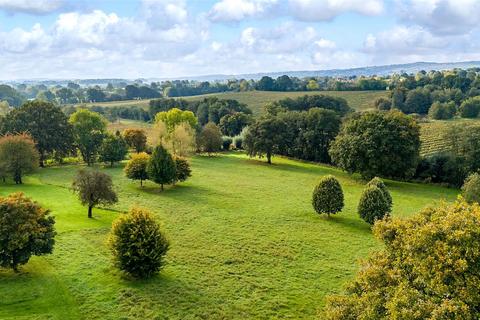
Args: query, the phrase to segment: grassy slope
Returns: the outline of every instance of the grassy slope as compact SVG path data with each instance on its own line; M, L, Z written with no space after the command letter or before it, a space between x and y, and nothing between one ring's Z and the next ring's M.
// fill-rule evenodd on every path
M364 183L332 168L276 158L273 166L233 153L217 157L196 157L192 159L193 177L188 181L160 194L157 186L149 183L144 189L124 178L120 168L103 169L113 176L119 193L120 203L110 210L94 210L94 220L86 219L86 211L68 189L76 167L48 168L29 178L24 186L2 185L1 195L21 190L52 210L57 220L58 237L54 255L46 257L33 258L20 275L0 270L0 296L5 298L0 299L0 319L174 319L275 318L310 319L322 312L325 295L341 290L342 285L357 269L356 261L378 246L367 225L358 218L355 209ZM160 275L148 281L130 281L112 268L105 242L112 219L133 205L145 206L154 211L171 241L168 264ZM394 182L388 182L394 199L394 216L407 216L442 198L453 200L457 191L433 186ZM312 212L310 201L311 191L321 175L334 174L340 179L346 195L346 208L342 213L327 219Z
M371 108L373 101L377 98L387 96L387 91L335 91L281 92L257 91L248 91L246 92L232 92L186 97L180 97L187 100L194 101L202 99L211 96L217 96L223 99L235 99L248 105L256 115L261 114L263 106L268 103L289 97L293 98L305 95L323 94L346 99L350 106L358 110L365 110ZM91 105L112 106L131 106L135 105L147 108L149 100L131 100L129 101L125 101L98 103L94 103Z

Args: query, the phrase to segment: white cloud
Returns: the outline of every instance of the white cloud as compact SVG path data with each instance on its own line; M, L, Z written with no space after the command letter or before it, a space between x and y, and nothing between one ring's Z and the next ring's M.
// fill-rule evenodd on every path
M6 11L10 13L18 13L39 14L37 15L46 14L55 11L62 7L64 4L64 0L0 0L0 10Z
M278 2L278 0L222 0L216 3L210 11L208 16L212 21L219 22L238 22L248 18L256 17L261 16L265 14L275 6Z
M383 11L383 0L366 0L362 1L354 0L289 0L290 10L289 10L294 17L302 21L328 21L343 13L349 12L353 12L365 15L380 15Z
M480 1L476 0L396 0L396 6L399 16L402 21L410 24L414 24L425 27L431 32L435 34L443 34L447 35L456 34L463 34L469 32L473 29L478 27L480 23Z

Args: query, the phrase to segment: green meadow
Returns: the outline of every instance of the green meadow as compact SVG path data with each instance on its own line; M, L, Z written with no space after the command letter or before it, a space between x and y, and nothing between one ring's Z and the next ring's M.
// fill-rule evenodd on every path
M333 168L276 157L273 165L267 165L263 160L251 159L240 153L233 152L210 157L197 155L191 159L193 175L188 181L160 192L158 185L148 182L144 188L124 177L121 165L113 168L97 167L112 176L119 196L119 203L111 208L94 209L94 219L88 219L86 207L82 207L70 188L71 181L79 166L49 167L27 177L24 185L1 184L0 195L21 191L51 210L56 219L56 243L53 255L32 258L18 273L0 269L0 319L236 319L309 319L321 317L326 295L341 291L344 284L352 278L358 267L357 261L381 245L373 238L369 226L357 216L356 207L365 182ZM167 256L167 264L160 274L148 280L132 280L113 267L106 242L112 221L133 206L141 206L152 210L172 244ZM457 190L428 185L386 181L394 200L393 217L408 217L426 206L438 204L442 200L452 201L456 198ZM345 210L329 218L315 214L310 203L312 190L321 176L332 173L340 180L345 194Z

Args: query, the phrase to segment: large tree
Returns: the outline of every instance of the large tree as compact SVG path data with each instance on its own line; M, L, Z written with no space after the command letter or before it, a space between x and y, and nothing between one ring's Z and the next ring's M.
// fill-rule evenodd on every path
M119 134L114 135L108 134L103 141L99 151L100 161L107 163L109 163L112 168L114 163L124 160L128 152L128 148L126 143L123 137Z
M37 168L39 156L33 140L28 134L22 133L23 134L13 135L8 134L4 136L0 137L0 167L3 175L11 175L16 184L22 184L22 176L33 171Z
M378 176L397 178L409 178L414 174L419 158L419 151L420 145L418 124L411 118L398 111L381 112L380 111L362 113L353 117L344 124L339 134L331 145L330 152L333 163L345 170L352 173L357 172L366 178L372 178Z
M123 136L128 146L135 149L136 152L139 153L143 151L145 151L147 142L147 137L144 130L140 129L132 128L128 128L130 129L125 129L123 133Z
M12 110L4 119L2 123L2 132L13 134L27 132L32 136L40 155L40 166L42 166L46 157L54 152L64 154L72 150L73 140L72 127L64 113L52 103L36 100L38 101L29 101L17 109Z
M219 126L223 134L232 137L237 135L241 133L242 129L248 125L251 121L251 117L243 112L234 112L234 113L223 116L220 120Z
M243 145L249 156L253 157L256 156L262 157L265 155L269 164L271 164L271 158L279 149L283 142L286 129L286 123L282 120L273 116L268 116L259 119L251 125L245 135Z
M107 121L99 114L85 109L80 109L71 115L69 121L73 127L73 132L76 144L80 151L84 160L89 166L94 163L99 149L106 134Z
M200 149L204 152L207 152L208 154L218 152L222 147L223 142L221 132L219 128L215 123L209 122L203 128L199 136L198 140Z

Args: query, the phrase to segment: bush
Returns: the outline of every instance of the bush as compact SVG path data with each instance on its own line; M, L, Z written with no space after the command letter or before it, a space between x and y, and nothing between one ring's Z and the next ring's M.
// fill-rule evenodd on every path
M465 182L462 187L462 195L467 202L470 203L480 203L480 174L476 173L472 173L474 174L469 175L465 181Z
M461 117L466 118L474 118L478 117L480 110L480 97L473 97L475 98L470 98L465 100L460 106L459 111Z
M391 208L391 206L384 193L380 188L374 185L370 185L365 188L362 193L359 203L358 208L358 212L361 218L366 222L370 224L374 224L376 220L380 220L389 215Z
M148 179L147 167L150 157L146 152L140 152L142 153L133 154L124 169L125 174L129 179L136 180L140 180L140 185L143 186L143 181Z
M325 319L477 319L480 306L480 292L478 288L480 269L480 249L478 240L480 235L480 206L459 202L452 205L444 204L437 208L429 208L409 218L381 220L373 228L374 235L383 242L385 248L371 255L363 264L354 280L349 284L344 294L327 298Z
M233 141L235 148L235 149L239 149L239 150L243 149L243 137L239 136L235 136L237 137L234 137L234 143Z
M429 110L428 114L431 119L439 120L443 120L452 119L454 116L456 112L456 107L454 102L442 103L438 102L434 102L431 106Z
M328 215L333 214L339 212L343 209L344 205L344 198L343 191L337 179L330 175L321 179L319 183L315 188L313 192L312 200L312 204L316 212L320 214L324 213Z
M176 176L175 181L183 182L183 181L187 180L187 178L191 176L191 171L190 166L187 160L179 157L177 157L176 159L175 157L176 172Z
M389 212L391 209L393 204L393 200L392 197L385 184L380 178L376 177L375 177L367 183L366 187L373 186L378 187L382 192L389 206Z
M222 148L225 152L226 151L230 150L231 144L232 146L233 139L231 137L227 137L225 136L223 137L222 138Z
M25 197L22 193L15 193L5 197L0 197L0 267L10 267L17 272L19 265L27 263L32 255L42 255L52 253L55 233L54 228L54 218L49 215L49 210L44 209L35 202L30 199Z
M121 270L126 272L136 278L147 278L159 272L165 263L164 258L169 248L169 242L161 231L159 226L154 219L150 212L142 209L134 208L126 215L119 217L113 224L109 242L116 266Z

